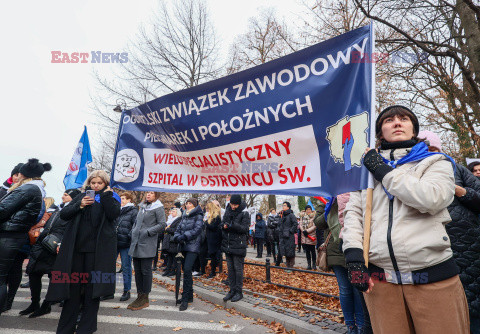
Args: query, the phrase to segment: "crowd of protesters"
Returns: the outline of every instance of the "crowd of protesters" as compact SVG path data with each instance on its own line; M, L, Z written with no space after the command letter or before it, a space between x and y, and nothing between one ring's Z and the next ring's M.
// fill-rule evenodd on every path
M284 265L288 274L294 266L297 252L305 251L307 270L317 270L319 250L326 252L326 266L320 270L332 270L338 283L341 307L349 334L372 333L480 333L480 161L464 167L443 153L440 138L431 131L421 131L417 116L405 106L392 106L382 111L376 121L376 149L366 149L363 164L374 177L368 252L364 252L365 226L368 190L340 194L317 206L308 205L295 215L290 202L283 202L281 209L271 208L263 214L256 211L252 218L243 198L237 194L229 195L225 207L215 200L202 205L193 197L166 209L157 192L144 192L138 206L133 192L116 192L109 187L109 176L102 170L91 171L82 189L67 189L58 208L46 194L41 176L53 167L34 158L16 165L0 190L0 313L10 311L21 281L23 261L28 258L27 273L32 303L19 313L34 318L50 313L54 302L63 306L56 333L94 333L97 329L97 315L101 301L114 298L116 275L116 260L120 257L124 289L119 301L131 300L132 275L135 280L138 295L127 307L134 311L149 307L149 295L152 289L153 274L162 258L163 276L171 277L177 274L176 258L181 257L183 276L183 292L178 302L180 311L185 311L193 300L193 277L205 275L210 259L210 279L223 272L223 256L227 264L229 290L223 301L237 302L243 298L244 265L249 243L253 238L257 258L272 257L276 266ZM42 278L46 274L50 281L45 299L41 304ZM81 275L96 272L103 275Z

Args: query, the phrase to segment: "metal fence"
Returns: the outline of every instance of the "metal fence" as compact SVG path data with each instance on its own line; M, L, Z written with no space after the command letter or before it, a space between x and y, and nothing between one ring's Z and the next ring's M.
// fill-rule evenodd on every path
M265 280L255 278L247 277L248 278L257 281L274 285L280 287L298 291L303 292L315 294L325 297L334 298L339 299L339 296L330 294L323 293L316 291L310 290L272 282L271 277L271 269L278 269L286 271L291 271L309 273L309 274L326 276L335 277L335 274L318 271L315 271L293 268L284 267L272 265L270 263L270 259L267 258L265 264L254 263L250 262L246 262L243 264L248 265L261 267L265 267ZM224 258L223 261L227 261Z

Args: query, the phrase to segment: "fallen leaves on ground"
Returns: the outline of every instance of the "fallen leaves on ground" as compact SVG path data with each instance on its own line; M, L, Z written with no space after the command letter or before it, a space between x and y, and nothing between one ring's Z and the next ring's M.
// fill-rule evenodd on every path
M265 267L244 265L244 287L253 292L260 293L276 297L274 300L268 300L269 304L296 311L300 315L315 314L314 322L327 318L336 322L343 322L343 318L335 316L322 312L308 310L303 306L308 305L341 313L341 307L338 299L326 297L311 293L302 292L280 287L270 284L257 281L265 279ZM335 277L299 272L286 273L284 270L271 268L271 282L334 295L338 295L339 293L337 282ZM194 277L194 281L199 281L205 285L221 287L226 292L228 287L220 282L227 279L227 273L225 272L210 279L205 279L201 277ZM287 331L282 324L273 322L269 323L258 318L254 323L268 327L276 334L294 334L294 331ZM241 316L246 320L251 318L247 317L233 308L229 309L201 298L203 300L215 306L215 309L223 309L233 315L237 315ZM154 283L158 284L170 291L174 293L174 280L169 284L155 278L153 278ZM248 262L263 263L249 259ZM210 270L208 265L206 274L208 275ZM290 302L282 301L281 299L286 300ZM225 262L223 267L226 269Z
M182 327L177 327L172 329L174 330L172 331L179 331L183 329Z
M254 292L266 294L293 302L291 303L276 299L268 303L295 310L301 316L311 313L319 313L306 310L303 305L312 306L329 310L340 313L341 309L339 300L335 298L325 297L312 293L302 292L257 281L265 279L265 268L263 267L244 265L244 287ZM339 293L337 282L335 277L299 272L295 272L287 273L282 269L271 268L271 282L333 295L338 295ZM199 280L205 285L221 286L225 291L228 287L221 283L221 281L227 279L227 273L222 273L212 279L194 278L195 280ZM337 322L341 321L336 317L323 313L321 314ZM249 259L248 262L263 263ZM260 304L255 302L254 307Z

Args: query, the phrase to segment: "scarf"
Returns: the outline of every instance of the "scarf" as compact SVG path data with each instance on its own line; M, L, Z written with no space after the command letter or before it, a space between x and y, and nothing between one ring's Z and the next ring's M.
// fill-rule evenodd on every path
M429 152L428 147L424 142L420 142L412 147L412 150L406 155L400 159L391 161L387 159L382 156L383 161L392 168L396 168L397 166L412 162L419 161L434 155L440 154L446 157L452 164L453 169L455 174L456 169L456 165L454 160L449 156L443 153L437 152ZM392 195L382 186L389 199L391 200L395 197Z

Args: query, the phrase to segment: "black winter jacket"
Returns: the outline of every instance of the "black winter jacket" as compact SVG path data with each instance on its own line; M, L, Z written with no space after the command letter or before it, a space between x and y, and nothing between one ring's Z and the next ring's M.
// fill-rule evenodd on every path
M182 251L198 253L200 252L200 247L202 235L203 223L203 212L200 206L197 206L187 215L185 210L182 219L175 232L174 237L174 242L184 243L182 246Z
M267 237L267 242L279 242L279 237L278 226L279 224L280 218L276 213L275 216L269 215L268 214L267 221L267 229L266 233Z
M0 188L0 201L1 201L3 197L7 194L9 187L10 189L11 183L10 185L9 180L6 180Z
M461 197L455 196L453 202L448 208L452 221L445 226L450 239L455 261L460 270L460 278L464 288L468 303L471 317L480 318L480 220L479 216L480 212L480 181L466 168L458 164L454 180L457 185L465 188L467 192L465 196Z
M178 250L178 243L174 242L173 239L175 232L182 219L182 217L177 217L165 230L165 236L164 234L162 249L166 250L169 253L173 254L177 254Z
M37 273L38 274L49 274L51 271L55 262L57 255L56 253L52 253L42 246L42 242L45 237L50 234L55 235L60 240L62 240L67 223L60 218L60 211L56 210L51 216L45 224L43 231L40 234L35 243L32 247L29 256L29 261L26 270L27 274Z
M28 183L26 183L7 194L0 203L0 234L15 232L27 233L31 227L35 224L42 209L43 198L42 197L42 193L38 186Z
M134 206L126 206L121 209L120 216L116 219L117 233L117 249L122 249L130 247L131 239L132 228L135 223L138 213L138 209Z
M295 257L295 247L296 249L295 240L295 235L298 228L298 224L297 219L292 210L288 208L288 210L282 212L281 215L279 227L278 229L279 233L279 252L280 256Z
M222 228L222 242L221 251L227 254L241 256L245 257L246 255L247 241L250 224L250 215L246 210L246 203L242 202L237 209L233 210L229 204L223 217Z
M103 277L108 278L100 283L93 284L93 288L92 299L114 294L115 290L115 277L117 252L115 224L115 219L120 215L120 203L116 198L111 191L105 192L100 193L100 203L94 202L101 205L103 209L100 217L92 217L99 220L97 232L95 239L95 256L94 272L101 272ZM66 206L60 211L60 218L68 222L63 237L61 246L57 258L53 267L52 274L61 275L71 275L73 254L77 251L75 247L78 232L84 222L84 215L89 214L87 208L81 209L80 206L85 193L78 195ZM70 298L70 282L50 284L45 299L52 302L65 300Z
M213 254L219 251L221 247L222 241L222 221L220 216L216 216L209 224L206 220L206 235L208 250L208 254Z
M255 230L254 237L264 239L266 235L266 224L261 213L257 213L256 217Z

